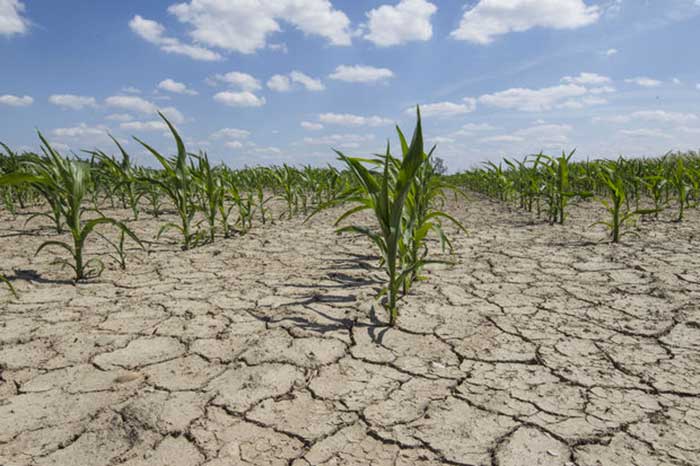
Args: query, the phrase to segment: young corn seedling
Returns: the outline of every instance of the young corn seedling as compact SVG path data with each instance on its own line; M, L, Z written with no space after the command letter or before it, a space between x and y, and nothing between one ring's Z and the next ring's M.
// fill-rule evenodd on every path
M111 135L109 135L118 148L122 156L121 162L101 151L86 151L100 162L99 169L110 188L109 194L111 198L114 194L118 194L121 198L122 207L131 209L135 221L138 220L140 210L139 205L140 199L145 193L138 188L138 175L136 170L131 163L130 157L118 140Z
M200 202L200 209L204 214L209 226L209 241L213 242L215 238L217 217L220 212L224 215L226 213L224 203L225 197L225 193L215 169L212 168L206 153L196 156L197 164L193 170L193 174L199 194Z
M401 253L406 247L404 240L410 234L405 231L412 225L406 221L407 211L405 207L411 191L415 185L417 174L425 164L429 163L429 156L424 153L420 111L417 109L417 123L410 146L406 144L401 162L392 158L388 143L386 153L378 159L371 160L349 157L336 150L340 159L346 164L356 183L357 187L349 193L344 200L356 204L337 219L336 225L356 213L366 210L372 211L377 224L377 230L365 226L353 225L338 228L337 232L351 232L367 236L378 249L382 258L382 266L387 276L388 282L379 295L386 295L385 307L389 315L389 325L395 325L398 317L398 301L402 289L413 273L429 261L422 259L409 263ZM372 172L363 165L368 162L381 168L381 172ZM417 233L418 238L423 233Z
M637 216L655 213L655 209L636 210L632 211L626 208L627 192L625 165L625 160L621 158L616 161L600 161L598 175L599 179L607 189L608 199L601 199L601 202L606 209L610 217L609 221L602 221L594 223L593 225L605 225L609 231L611 239L613 243L618 243L623 234L622 227Z
M4 275L0 275L0 282L2 282L6 284L12 294L15 298L18 298L18 295L15 289L11 283Z
M678 198L678 214L675 222L682 222L684 218L685 210L688 204L688 195L692 187L688 171L686 169L682 156L678 156L675 161L675 165L672 169L669 179L669 183L675 191Z
M145 177L144 181L159 186L164 193L168 196L174 205L180 220L180 225L170 222L162 226L157 235L158 238L167 230L172 228L177 230L182 234L183 240L182 249L187 250L194 246L201 235L198 231L193 231L193 219L198 209L196 205L192 200L195 195L196 186L188 162L188 156L183 142L175 128L163 114L159 112L160 117L166 122L175 140L177 148L177 156L173 159L168 159L146 143L135 137L134 139L146 148L161 164L163 171L160 177L152 176Z
M422 164L416 172L414 181L406 199L403 232L403 239L400 243L401 260L402 264L415 264L411 272L404 277L403 288L403 294L407 294L415 281L426 279L419 274L425 264L438 262L427 260L429 250L427 244L428 234L432 231L436 233L440 241L443 253L448 246L451 253L453 250L452 243L443 230L442 220L447 220L465 233L465 227L451 215L437 209L446 203L446 190L465 196L462 192L438 174L432 157L435 146L426 156L426 162ZM397 128L402 149L403 159L407 157L410 149L401 130ZM396 159L392 159L395 168L399 168Z
M106 236L100 233L96 233L104 240L115 250L115 254L108 254L108 256L116 262L119 266L121 270L126 270L126 253L125 246L126 234L124 230L120 230L120 234L118 242L113 241Z
M115 226L125 233L140 245L140 241L128 227L116 219L104 216L88 220L83 220L83 215L87 210L82 205L88 192L91 179L90 165L77 160L64 159L53 149L40 132L39 137L43 144L42 149L46 155L41 164L43 170L37 175L16 174L14 179L9 180L14 183L30 182L41 187L52 194L52 198L56 200L60 213L71 236L72 244L57 240L46 241L40 245L35 254L39 254L44 248L55 247L63 249L69 253L70 260L60 259L61 263L70 267L75 273L76 281L100 275L104 268L102 261L96 257L86 260L85 255L86 242L91 233L100 225L109 224Z

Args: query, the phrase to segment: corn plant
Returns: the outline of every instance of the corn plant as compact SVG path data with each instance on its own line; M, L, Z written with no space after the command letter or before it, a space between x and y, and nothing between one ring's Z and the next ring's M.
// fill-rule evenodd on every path
M436 261L428 261L427 257L429 252L426 241L429 233L433 231L437 234L444 252L447 246L452 253L453 249L450 239L444 232L441 220L447 220L465 233L466 229L459 221L444 211L436 210L436 207L443 207L446 201L446 191L451 191L457 194L463 194L459 189L449 183L437 173L437 168L432 159L435 148L434 146L426 156L427 161L416 170L415 177L406 199L403 232L403 240L399 243L402 264L415 264L411 272L404 277L403 285L403 293L407 294L414 281L425 278L420 275L420 271L426 263ZM410 147L401 131L397 126L397 131L402 149L402 159L407 158ZM399 168L397 159L392 160L395 169Z
M163 171L160 177L148 176L143 179L145 182L156 185L168 196L174 205L180 220L180 225L170 222L162 226L157 234L158 238L168 229L176 229L182 234L183 240L182 249L187 250L194 246L202 235L197 231L193 231L193 219L198 209L193 200L196 190L195 184L188 161L188 156L183 141L174 127L164 115L159 112L160 117L166 122L176 142L177 154L173 159L169 159L162 155L152 147L134 136L134 139L146 148L161 164Z
M30 182L46 190L56 202L61 216L72 238L72 244L58 240L44 241L38 248L35 255L39 254L43 249L57 247L69 252L70 260L58 259L62 263L74 270L76 281L100 275L104 268L102 261L96 257L86 260L85 253L86 241L97 226L105 224L113 225L125 233L140 245L140 241L132 231L120 221L103 215L95 219L83 220L83 214L88 210L82 206L90 186L91 176L89 165L81 161L63 158L50 145L40 132L39 137L42 143L42 149L46 155L41 161L37 175L30 175L19 173L8 175L8 181L15 184Z
M424 224L419 225L411 221L409 211L406 207L411 191L415 189L417 177L421 169L430 162L430 156L424 153L420 111L417 109L417 121L412 140L410 145L406 144L399 129L399 134L402 141L403 155L400 161L393 158L388 143L385 154L375 159L364 159L346 156L341 151L336 151L339 157L347 166L357 185L341 200L356 204L337 219L336 225L356 213L367 210L372 211L377 224L375 229L358 225L343 226L337 229L338 233L348 232L360 234L369 238L380 252L382 259L381 263L389 281L379 294L386 297L384 304L389 316L389 325L395 325L398 317L398 302L401 291L416 271L429 262L425 257L413 257L409 254L401 254L409 249L406 243L407 238L413 238L420 241L431 227L430 220L437 217L442 213L427 211L423 217ZM379 170L373 171L364 166L368 162ZM416 231L405 231L414 228Z
M612 243L618 243L623 234L622 227L639 215L643 215L655 213L657 209L643 209L631 210L625 206L628 198L626 181L625 162L622 158L615 161L602 161L599 166L598 177L607 189L607 199L601 199L601 202L610 216L609 220L593 223L603 225L609 230Z
M120 162L101 151L86 151L100 162L99 170L103 175L106 180L110 190L110 197L117 193L121 199L122 208L131 208L134 220L138 220L139 214L139 202L144 193L138 188L138 172L132 164L131 159L129 155L117 139L110 135L110 137L117 146L123 159Z
M689 174L684 162L683 158L679 156L676 158L675 163L671 170L669 178L669 183L675 191L678 199L678 214L676 220L678 222L682 222L684 218L685 209L688 204L688 195L692 188Z
M6 284L12 294L15 298L18 298L18 295L15 289L11 283L4 275L0 275L0 282L2 282Z
M214 169L212 168L206 153L196 156L197 164L191 167L192 174L199 193L200 206L199 208L204 214L206 220L209 226L209 241L213 242L215 237L217 217L221 211L222 217L226 212L224 204L225 198L225 192L217 175Z

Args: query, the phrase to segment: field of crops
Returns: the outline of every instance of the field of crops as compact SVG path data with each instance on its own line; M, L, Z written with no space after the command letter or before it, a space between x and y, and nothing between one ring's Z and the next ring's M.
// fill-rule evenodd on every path
M173 126L173 155L160 153L141 140L158 169L137 166L115 139L115 155L95 151L75 157L57 153L42 137L43 154L18 154L6 146L0 158L0 436L0 465L347 465L700 465L700 155L673 153L656 159L580 160L573 154L533 155L447 176L441 174L431 147L424 147L420 117L411 138L399 132L400 146L364 159L339 153L339 167L254 167L238 170L211 164L205 153L190 154Z

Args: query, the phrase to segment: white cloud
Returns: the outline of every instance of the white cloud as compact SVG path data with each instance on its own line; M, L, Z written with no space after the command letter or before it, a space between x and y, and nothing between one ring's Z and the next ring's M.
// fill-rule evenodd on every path
M570 125L562 124L543 124L518 130L511 134L486 137L478 141L485 143L512 143L528 141L528 143L536 143L541 145L550 146L566 143L569 140L568 135L573 129Z
M462 126L461 130L474 132L479 131L488 131L497 129L497 128L489 124L485 123L469 123Z
M239 141L228 141L230 142L226 142L225 145L226 147L235 149L239 149L243 147L243 144Z
M589 88L588 91L591 94L597 95L600 94L612 93L617 92L615 88L611 86L601 86L599 87Z
M138 113L152 115L159 111L165 115L172 123L179 124L184 122L184 116L175 107L170 107L160 108L154 103L137 96L129 96L120 95L116 96L111 96L105 99L105 104L110 107L137 112Z
M523 142L524 138L512 135L498 135L494 136L486 137L479 139L479 142L486 143L493 143L514 142Z
M371 134L367 135L357 134L334 134L316 138L308 137L303 138L303 142L310 145L334 145L339 147L343 144L345 148L349 144L353 144L358 148L360 143L363 143L373 141L375 137Z
M24 96L18 96L6 94L7 95L0 95L0 105L5 105L17 107L23 107L28 106L32 104L34 100L32 97L26 95Z
M217 138L240 139L247 139L251 133L247 130L235 128L223 128L211 134L211 138Z
M582 96L587 93L587 89L582 86L574 84L566 84L540 89L514 88L491 94L483 95L478 99L480 103L505 109L516 109L522 111L529 111L533 112L549 110L562 103L570 99Z
M120 128L125 130L136 131L168 131L167 125L161 120L154 120L145 122L137 121L125 122L120 124Z
M122 113L119 113L115 114L111 114L105 117L108 120L114 121L125 122L133 120L133 118L130 114Z
M260 0L254 1L206 0L192 0L191 2L175 4L169 7L168 11L176 16L178 20L191 26L189 33L196 42L226 50L250 54L266 46L268 35L282 30L278 20L283 20L307 34L325 37L332 45L351 45L350 20L343 12L335 9L329 0Z
M605 99L600 97L592 96L585 96L575 99L570 99L565 101L557 106L556 108L577 110L597 105L603 105L609 102Z
M470 98L464 98L463 103L443 102L424 104L420 105L421 115L424 117L448 117L466 114L472 112L476 109L476 99ZM415 115L415 108L412 107L405 110L405 114Z
M141 92L141 90L133 86L126 86L122 88L122 92L126 93L135 94L140 94Z
M386 125L394 123L391 120L377 116L370 116L368 117L350 114L325 113L319 115L319 121L323 123L344 126L369 126L374 127Z
M276 74L271 77L267 82L267 87L277 92L287 92L291 90L291 81L288 76Z
M81 122L78 126L65 128L57 128L52 130L52 134L57 137L61 137L76 138L90 136L102 136L106 135L108 128L104 126L91 127Z
M179 94L195 95L199 94L193 90L188 88L184 83L178 82L169 78L160 82L157 87L163 90Z
M196 60L205 61L217 61L222 59L221 55L215 52L200 46L184 44L175 38L166 36L164 27L158 22L142 18L141 16L137 15L128 23L131 30L145 40L158 46L167 53L171 53L184 55Z
M452 37L459 40L465 40L479 44L487 44L492 42L497 36L509 33L526 31L535 27L541 27L557 29L575 29L595 23L600 18L600 11L598 6L589 6L581 0L481 0L475 6L465 12L458 28L451 33Z
M621 135L631 137L654 138L671 139L671 136L665 133L660 130L656 129L640 128L642 129L622 130L618 131Z
M305 129L315 131L323 129L324 127L322 124L318 123L311 122L305 121L303 121L299 124Z
M643 110L624 115L605 117L594 117L593 122L620 123L628 123L635 120L648 121L654 121L664 123L685 124L699 120L699 116L693 113L669 112L658 110Z
M157 112L157 106L151 102L136 96L127 96L120 95L116 96L111 96L105 99L106 105L111 107L144 113L152 114Z
M660 86L663 82L647 77L637 77L634 78L625 79L625 83L636 84L643 87L656 87Z
M277 154L281 154L282 152L280 148L272 146L268 147L256 147L252 150L257 153Z
M700 90L700 83L699 83L696 85L696 89L699 90Z
M258 107L263 106L266 102L265 97L259 97L252 93L247 91L239 92L232 92L227 91L218 93L214 96L214 100L228 106L235 107Z
M402 0L394 6L388 5L383 5L375 9L370 10L367 14L369 32L363 37L379 46L390 46L402 44L411 41L428 41L432 36L433 32L431 22L431 17L438 10L435 5L425 0Z
M96 107L97 105L95 98L91 97L68 94L62 94L60 95L51 95L49 98L49 102L58 106L75 110L79 110L88 107Z
M530 139L535 139L539 141L548 141L566 139L565 134L570 132L573 130L572 126L565 124L544 124L518 130L514 134L517 136Z
M283 75L277 74L272 76L267 82L268 88L277 92L290 92L293 88L293 84L299 84L309 91L321 91L325 90L325 85L318 79L313 78L299 71L295 70L287 75Z
M18 34L22 34L27 31L30 23L22 14L25 8L24 4L20 1L16 0L0 0L0 34L9 37Z
M244 91L250 92L254 92L261 89L262 87L259 81L253 76L249 74L236 71L232 71L224 74L218 74L213 77L213 80L223 82L229 85L235 86Z
M348 82L359 83L367 83L381 81L394 77L394 73L390 69L384 68L376 68L371 66L357 65L352 66L344 65L339 65L329 77L332 79Z
M678 85L682 84L682 82L679 78L675 77L672 80L673 84Z
M302 85L309 91L321 91L325 89L325 87L319 79L315 79L299 71L294 70L289 75L292 82L298 83Z
M612 48L611 48L607 50L603 53L608 57L610 57L615 55L619 53L618 49Z
M181 112L179 112L176 108L172 107L166 107L159 110L161 111L169 121L174 124L179 124L184 123L185 119Z
M611 82L611 80L609 77L600 75L595 73L582 72L577 76L574 77L570 76L566 76L562 78L562 82L574 84L585 85L594 85L607 84Z

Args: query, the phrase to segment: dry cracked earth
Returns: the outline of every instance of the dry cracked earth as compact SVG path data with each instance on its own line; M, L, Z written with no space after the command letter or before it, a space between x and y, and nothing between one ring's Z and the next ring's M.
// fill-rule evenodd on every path
M69 465L74 466L374 465L609 466L700 465L700 267L700 211L690 211L688 221L679 225L664 219L640 224L639 236L628 236L620 246L599 242L605 232L588 226L603 213L591 204L572 208L569 225L552 227L488 201L475 198L467 204L449 206L470 230L470 236L455 236L456 266L436 266L403 302L398 328L384 327L385 315L373 299L383 279L368 243L360 237L334 235L331 224L339 211L326 211L305 224L299 219L254 228L249 234L183 252L172 242L151 243L148 253L131 248L125 273L110 264L102 277L75 286L50 254L32 257L37 245L53 236L47 226L0 214L0 267L16 286L21 297L15 299L0 285L0 464L7 466ZM143 238L152 239L159 225L149 217L131 224ZM103 243L90 243L91 252L106 250Z

